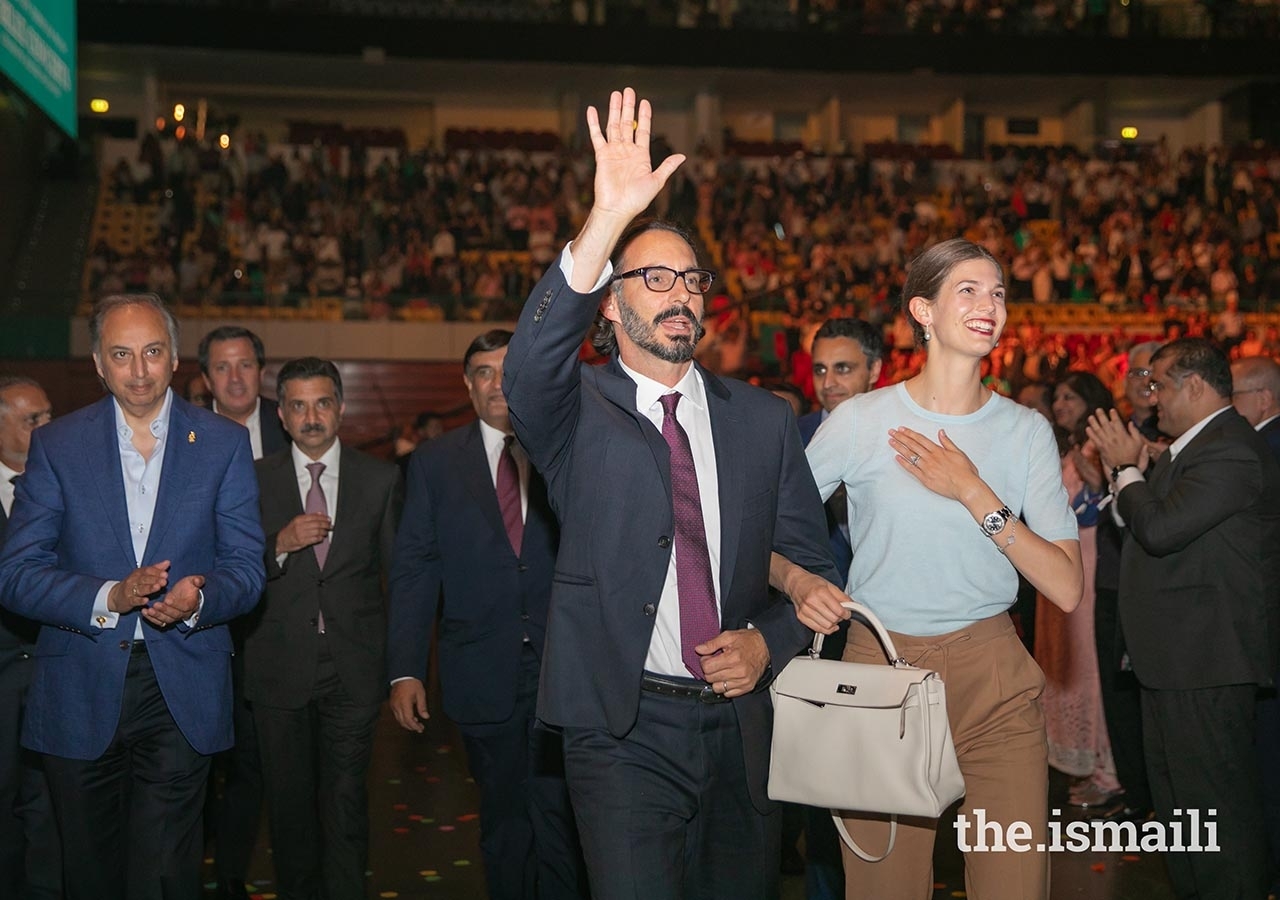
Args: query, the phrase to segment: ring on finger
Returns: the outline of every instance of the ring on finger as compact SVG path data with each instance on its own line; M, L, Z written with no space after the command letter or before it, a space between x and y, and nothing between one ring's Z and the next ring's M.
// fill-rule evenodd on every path
M729 686L727 680L722 682L723 692L727 693Z
M910 464L915 467L919 467L920 455L918 454L913 454L909 459Z

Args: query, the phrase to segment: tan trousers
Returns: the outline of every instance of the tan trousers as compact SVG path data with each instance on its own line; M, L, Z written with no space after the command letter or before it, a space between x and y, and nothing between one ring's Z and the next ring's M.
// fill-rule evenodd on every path
M1005 831L1013 821L1030 825L1030 846L1047 842L1047 742L1039 699L1044 686L1044 675L1023 647L1006 613L958 631L932 637L916 637L890 632L899 654L916 666L939 671L946 687L949 720L967 790L958 812L970 822L967 844L975 846L975 810L984 810L986 822L999 822ZM929 900L933 895L933 850L937 832L937 819L900 818L895 847L884 861L867 864L842 845L847 900ZM1048 900L1048 853L1005 850L965 853L965 885L969 900ZM867 815L844 820L851 835L865 851L877 856L888 843L888 817ZM885 653L869 628L854 622L844 656L847 661L885 663ZM953 833L941 835L943 840L957 839Z

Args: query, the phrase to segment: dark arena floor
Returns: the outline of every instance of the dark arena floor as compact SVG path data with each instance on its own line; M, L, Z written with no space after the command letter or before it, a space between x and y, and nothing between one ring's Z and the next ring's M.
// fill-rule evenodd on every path
M422 736L401 730L386 709L378 724L370 782L371 847L368 897L408 900L484 900L484 881L478 846L478 792L468 773L461 740L455 727L440 715L432 716ZM1061 852L1052 855L1052 899L1172 900L1162 860L1157 853ZM962 857L954 842L951 821L941 823L935 861L935 900L965 897ZM248 880L251 896L265 900L276 898L265 820ZM1062 827L1082 815L1066 805L1066 779L1054 773L1051 779L1051 807L1062 809ZM782 900L804 900L804 877L783 877ZM206 885L210 897L214 886L211 874Z

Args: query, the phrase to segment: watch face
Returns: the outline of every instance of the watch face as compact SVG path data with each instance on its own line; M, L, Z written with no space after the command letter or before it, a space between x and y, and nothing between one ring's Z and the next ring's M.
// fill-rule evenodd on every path
M1005 515L1000 510L986 515L983 520L983 529L989 535L993 535L1002 531L1006 523Z

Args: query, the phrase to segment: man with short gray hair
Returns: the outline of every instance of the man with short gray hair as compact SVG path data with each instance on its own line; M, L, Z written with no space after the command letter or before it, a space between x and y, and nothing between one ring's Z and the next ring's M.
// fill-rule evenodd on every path
M109 396L34 431L0 559L0 605L49 627L41 628L22 732L23 747L42 753L66 858L64 895L69 900L197 900L201 895L201 813L211 755L232 745L229 621L253 609L264 585L263 543L248 436L243 429L176 396L169 386L177 365L177 321L157 295L113 295L98 302L89 324L94 364Z

